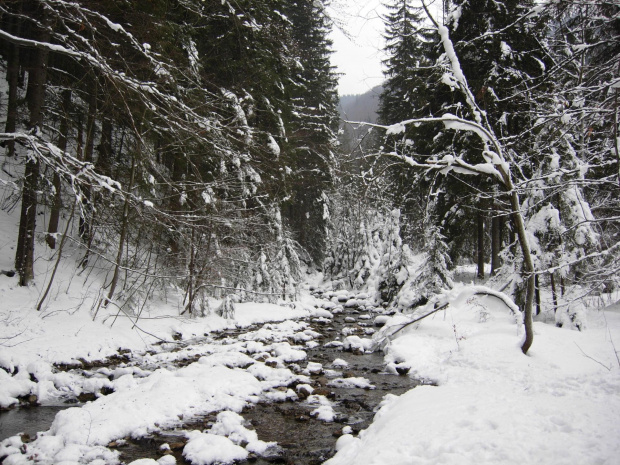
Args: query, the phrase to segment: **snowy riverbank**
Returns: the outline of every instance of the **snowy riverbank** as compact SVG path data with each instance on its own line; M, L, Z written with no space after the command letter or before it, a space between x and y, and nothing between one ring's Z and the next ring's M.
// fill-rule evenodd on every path
M4 464L41 463L118 463L118 454L107 447L110 442L128 436L137 437L198 413L226 411L211 433L194 432L186 456L196 463L232 462L269 446L232 414L261 399L283 400L297 396L287 385L307 382L303 374L293 373L284 363L296 362L306 365L304 347L317 347L317 334L298 318L310 316L328 321L335 304L314 308L321 302L308 295L293 307L250 303L237 305L236 320L227 320L214 315L196 319L169 317L177 311L173 302L154 304L142 314L138 331L127 317L120 317L110 328L116 312L108 308L93 321L87 300L77 306L69 300L77 295L57 293L54 304L40 312L32 310L38 297L37 288L19 289L8 277L0 286L6 304L1 311L3 344L0 350L0 402L6 407L33 393L44 404L66 394L95 393L97 400L58 414L50 431L26 446L30 454L20 453L21 440L17 437L3 442ZM592 305L587 312L587 329L581 332L541 322L535 323L536 340L527 357L520 352L521 332L508 308L495 297L473 296L473 286L460 285L441 299L451 302L449 307L399 332L384 350L388 370L408 373L438 386L420 386L401 396L387 395L371 426L357 435L344 434L336 444L338 452L326 465L373 464L514 464L526 462L544 464L614 464L620 452L620 373L614 345L620 341L620 305L616 303L601 310ZM73 364L122 355L127 350L139 355L141 365L107 372L105 368L91 370L90 378L52 369L55 363ZM207 342L193 348L191 341L225 328L243 327L268 321L278 321L225 346ZM170 340L175 336L185 341L180 351L164 351L155 344L161 339ZM370 345L370 335L349 339L364 348ZM398 315L387 324L397 324L406 318ZM159 465L173 463L171 456L164 456ZM195 362L185 366L177 364L186 358ZM112 394L100 396L101 389L108 389ZM431 310L432 306L418 311L419 315Z
M535 322L536 339L527 357L521 353L517 328L507 308L495 298L472 297L463 286L449 294L453 303L446 309L400 332L387 349L386 361L411 367L411 374L438 382L438 386L420 386L401 396L386 399L373 424L357 438L345 435L338 440L338 454L325 465L376 464L404 465L423 464L615 464L620 456L620 371L615 351L620 343L620 303L588 312L588 330L580 332Z

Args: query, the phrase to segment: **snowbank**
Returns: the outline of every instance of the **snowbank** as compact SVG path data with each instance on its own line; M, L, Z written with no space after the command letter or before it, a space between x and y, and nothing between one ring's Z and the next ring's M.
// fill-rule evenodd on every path
M407 364L414 376L433 382L439 386L420 386L399 397L387 396L372 425L357 437L348 436L338 442L338 454L325 465L388 464L392 465L437 464L614 464L620 455L620 370L612 341L620 345L620 304L590 314L588 331L580 332L535 322L535 342L527 357L520 352L521 333L507 307L496 298L478 296L464 300L457 300L446 309L398 333L387 349L386 361L391 364ZM453 292L448 298L457 296L462 288Z

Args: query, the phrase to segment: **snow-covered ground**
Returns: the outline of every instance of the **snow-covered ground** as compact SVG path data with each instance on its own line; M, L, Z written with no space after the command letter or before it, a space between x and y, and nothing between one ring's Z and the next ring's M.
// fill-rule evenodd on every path
M393 366L409 366L412 374L436 382L438 386L420 386L399 397L393 396L386 398L372 425L358 436L344 435L337 441L338 454L325 465L403 464L615 464L620 463L620 367L617 350L620 346L620 303L589 311L587 330L580 332L539 322L535 324L535 343L526 357L520 351L521 333L507 307L496 298L473 295L471 286L461 285L444 297L452 303L447 308L397 333L387 349L386 360Z
M293 374L284 362L303 362L306 353L288 342L316 346L315 333L297 319L310 315L326 320L343 308L335 304L318 309L309 295L293 306L251 303L237 305L235 321L212 315L194 320L179 316L179 304L172 294L146 306L137 324L112 308L101 310L94 319L92 309L102 280L76 272L75 260L67 260L59 271L49 299L38 313L35 309L54 264L52 253L40 246L34 286L19 288L16 277L0 276L0 388L0 407L10 407L22 397L35 394L42 404L86 392L96 393L97 400L59 412L50 430L25 446L17 435L0 443L0 457L9 454L2 464L114 464L119 454L107 447L110 441L140 435L176 424L181 418L208 412L221 412L211 430L190 432L183 454L197 464L237 461L270 447L245 426L238 414L244 406L261 399L280 400L296 396L287 386L294 379L304 384L306 374ZM345 434L337 442L338 452L327 465L400 464L620 464L620 366L616 349L620 346L620 305L616 297L605 297L583 309L588 321L584 332L553 326L553 318L535 323L536 339L527 357L519 350L522 334L509 310L498 298L473 296L473 285L461 285L441 298L451 303L447 308L397 333L385 350L388 370L410 369L410 375L438 384L417 387L400 397L387 396L372 425L357 436ZM89 377L53 370L53 364L104 359L127 351L140 355L141 365L112 371L103 368L89 370ZM269 321L274 322L225 345L208 340L213 331ZM12 231L0 245L0 269L12 269ZM331 404L319 396L314 400L316 416L328 422L335 416ZM341 345L362 351L374 345L369 339L350 335ZM153 345L162 340L171 341L174 334L184 341L201 340L173 352L163 349L171 344ZM166 455L158 462L147 458L133 465L171 465L175 459ZM364 379L346 378L332 382L363 385ZM0 229L13 231L5 216ZM186 365L174 365L184 358L194 361ZM396 324L405 317L397 316L387 323ZM102 387L114 392L102 395ZM79 252L68 248L68 256Z
M171 343L148 346L149 352L142 351L148 343L142 333L131 329L131 322L123 320L111 330L100 322L90 322L88 310L72 314L58 313L43 320L38 313L31 314L24 307L22 322L28 317L11 346L1 348L0 401L6 407L18 402L18 398L34 394L45 404L63 397L76 396L84 392L94 393L98 398L79 407L69 408L58 413L49 431L40 433L35 440L25 445L17 435L0 442L0 457L7 456L3 464L66 464L89 463L101 465L118 463L118 453L108 448L109 443L128 437L138 437L180 424L180 419L188 419L211 412L220 412L217 422L209 432L189 431L183 454L195 464L225 463L246 458L250 452L261 454L270 446L245 427L237 412L261 399L280 400L297 397L294 391L285 387L294 381L308 382L306 375L296 375L284 366L284 362L304 360L306 352L294 348L287 341L311 342L316 333L308 329L307 323L291 320L311 314L309 310L264 304L238 304L236 321L226 320L214 315L198 320L180 320L165 318L142 321L144 330L169 340L172 332L185 334L184 344L171 351ZM118 354L117 348L135 351L131 357L140 364L112 370L106 367L92 368L79 373L53 370L52 363L77 361L85 353L92 360L101 355ZM242 338L217 342L206 336L213 330L281 319L244 334ZM173 457L163 456L159 464L174 463ZM257 359L271 360L274 364L256 363ZM102 388L108 388L108 396L101 393Z

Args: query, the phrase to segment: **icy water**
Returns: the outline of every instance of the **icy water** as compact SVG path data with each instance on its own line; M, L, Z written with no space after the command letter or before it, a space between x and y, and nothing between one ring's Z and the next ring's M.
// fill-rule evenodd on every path
M420 383L406 375L386 374L381 353L364 354L360 351L348 352L332 342L339 340L350 334L368 338L374 330L372 322L376 313L351 306L334 315L334 319L314 318L309 319L311 329L321 334L315 339L316 347L303 349L307 352L307 360L297 364L288 364L292 371L297 371L308 362L320 363L324 369L310 376L313 393L323 395L331 401L335 415L334 422L326 422L314 417L312 413L318 406L314 398L282 402L261 402L243 411L242 415L248 422L248 428L256 430L260 440L277 442L278 446L269 450L266 456L258 457L251 455L247 461L236 463L307 465L321 464L335 453L335 443L344 430L356 434L369 425L380 403L386 394L400 395ZM178 464L191 463L184 460L182 452L185 441L184 431L195 429L208 430L215 420L215 414L196 418L172 431L166 431L137 440L120 441L118 447L123 464L141 458L160 458L160 445L169 444ZM63 406L43 407L39 406L0 412L0 440L24 431L33 437L37 431L48 430L55 415ZM334 386L330 382L333 378L366 378L373 387L369 389ZM225 344L254 329L231 330L211 336ZM344 360L348 365L334 368L331 363L337 359Z
M32 438L40 431L48 429L52 422L57 412L74 405L54 405L50 406L46 405L44 406L22 407L0 412L0 440L21 433L25 434Z

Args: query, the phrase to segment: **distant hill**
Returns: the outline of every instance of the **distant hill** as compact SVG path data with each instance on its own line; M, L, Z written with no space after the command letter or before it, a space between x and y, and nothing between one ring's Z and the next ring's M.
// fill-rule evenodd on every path
M379 104L379 96L382 91L382 86L377 86L365 93L360 95L345 95L340 98L339 108L340 118L345 121L376 123L378 117L377 112ZM345 124L341 121L339 139L342 151L345 153L353 154L361 147L367 149L375 145L375 137L368 137L369 127Z
M375 123L377 119L377 111L379 103L379 96L382 90L382 86L377 86L365 93L360 95L347 95L341 96L339 107L340 116L343 120L368 122Z

